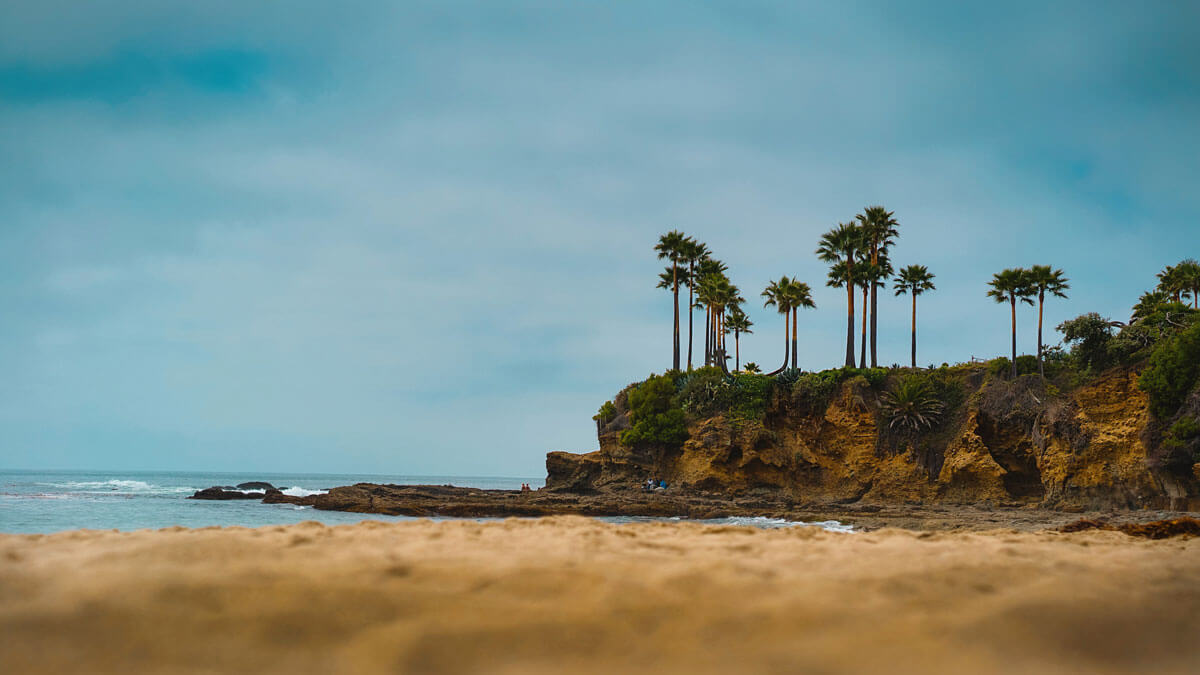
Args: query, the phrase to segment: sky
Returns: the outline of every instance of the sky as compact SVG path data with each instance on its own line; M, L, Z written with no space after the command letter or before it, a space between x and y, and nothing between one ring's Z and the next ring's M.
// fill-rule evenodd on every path
M782 317L761 308L761 288L784 273L811 283L818 308L800 315L800 364L811 371L839 365L844 351L844 296L824 285L826 269L813 255L820 234L874 203L894 211L901 227L894 262L929 266L939 288L919 299L921 364L995 357L1008 351L1009 312L985 296L990 275L1006 267L1053 264L1071 279L1070 298L1047 303L1047 326L1092 310L1121 319L1163 266L1200 252L1200 4L1179 2L645 2L68 2L0 4L0 468L299 472L541 476L546 451L597 448L592 414L623 386L671 365L671 297L654 285L662 265L652 250L659 234L677 228L707 243L746 296L755 332L741 341L742 358L774 369L782 359ZM904 363L908 357L909 300L882 296L880 360ZM1035 314L1023 308L1017 321L1022 351L1035 351Z

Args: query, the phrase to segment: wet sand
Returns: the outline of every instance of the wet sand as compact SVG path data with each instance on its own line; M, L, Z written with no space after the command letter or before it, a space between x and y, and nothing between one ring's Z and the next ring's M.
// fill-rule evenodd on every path
M305 672L520 673L607 672L1195 673L1200 659L1200 538L1147 541L1115 532L917 532L889 529L848 535L807 528L773 530L664 523L609 525L578 516L536 520L376 523L329 527L313 523L276 527L0 536L0 672Z

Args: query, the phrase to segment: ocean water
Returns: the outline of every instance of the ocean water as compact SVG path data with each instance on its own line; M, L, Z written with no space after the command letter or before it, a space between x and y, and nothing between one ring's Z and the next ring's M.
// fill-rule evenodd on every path
M231 486L250 481L267 481L293 495L301 496L359 482L450 485L488 489L518 489L523 482L538 488L544 482L541 477L495 477L311 474L267 474L164 472L100 472L66 471L47 472L0 470L0 533L47 533L77 529L106 529L131 530L173 527L243 526L250 527L295 523L312 520L332 525L371 520L397 521L414 519L409 517L324 511L287 504L264 504L256 500L234 501L186 500L197 490L216 485ZM836 531L850 531L849 527L833 521L821 523L799 523L767 518L728 518L702 522L717 524L747 525L765 528L813 525ZM676 521L680 519L640 518L601 518L610 522Z

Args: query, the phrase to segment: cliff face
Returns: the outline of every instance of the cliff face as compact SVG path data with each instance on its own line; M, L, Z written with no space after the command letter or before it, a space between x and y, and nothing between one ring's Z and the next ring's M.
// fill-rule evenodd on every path
M1131 508L1200 510L1200 481L1196 473L1153 469L1147 460L1152 424L1146 395L1137 388L1135 372L1117 369L1063 396L1032 375L1009 381L987 379L981 371L965 378L965 399L931 432L910 438L883 427L878 394L861 379L841 383L826 406L810 406L776 395L763 421L749 422L723 415L689 422L689 439L680 449L630 448L618 442L624 419L600 430L600 450L582 455L555 451L547 456L547 488L574 492L634 488L652 474L682 489L733 494L784 493L796 501L819 503L881 502L969 504L973 503L1024 504L1068 510Z

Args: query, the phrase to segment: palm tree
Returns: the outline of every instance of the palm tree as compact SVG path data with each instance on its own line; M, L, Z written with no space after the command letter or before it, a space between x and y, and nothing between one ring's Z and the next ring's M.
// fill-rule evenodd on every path
M712 275L724 276L728 266L718 260L706 257L696 263L692 276L698 289L703 280ZM705 365L710 365L714 346L712 339L713 331L713 318L710 308L710 304L701 302L698 297L693 308L706 310L705 337Z
M878 265L881 258L886 255L898 234L899 223L894 217L894 212L888 211L882 206L866 207L863 214L856 216L864 235L865 245L869 252L869 260L872 265ZM877 367L877 327L878 287L872 285L870 301L870 337L871 367ZM886 276L891 276L890 270Z
M789 318L791 311L791 295L788 291L791 281L788 277L784 276L777 281L771 281L761 295L765 298L764 307L776 306L778 313L785 316L785 356L783 364L776 372L780 372L788 367L789 359Z
M874 295L879 287L886 287L886 282L891 276L893 272L892 266L885 252L876 257L876 262L872 263L870 258L863 255L857 264L853 275L862 291L863 297L861 334L862 338L859 363L861 368L867 368L867 352L868 324L867 320L868 300L868 293L872 293L872 308L876 305ZM872 337L872 368L876 362L874 339Z
M911 346L911 367L916 369L917 341L917 296L929 291L936 290L933 280L935 276L924 265L909 265L901 270L894 283L895 296L907 294L911 295L912 301Z
M1200 309L1200 263L1193 259L1186 259L1177 266L1180 284L1185 288L1192 299L1193 309Z
M815 304L812 298L810 285L791 278L788 283L785 291L791 311L791 360L793 368L798 368L798 308L815 308Z
M693 358L693 316L694 294L696 283L696 264L709 258L710 252L706 244L690 239L684 247L683 258L688 264L687 281L689 292L688 308L689 306L687 365L689 372L692 368Z
M738 305L734 305L725 324L726 333L733 332L735 339L735 370L741 370L740 357L740 334L753 334L752 327L754 324Z
M1186 290L1186 283L1184 277L1187 271L1180 269L1180 266L1168 266L1161 272L1157 276L1159 280L1158 289L1170 295L1175 303L1182 303L1182 297Z
M854 342L854 260L859 251L863 249L859 228L852 223L840 223L837 227L822 235L816 253L822 261L833 264L835 268L842 264L842 278L840 284L833 283L831 271L831 281L827 284L834 287L846 287L848 302L847 325L847 337L845 363L846 367L855 367Z
M670 287L674 301L674 314L673 349L672 366L675 371L680 369L680 336L679 313L679 267L689 240L681 231L673 230L660 236L659 242L654 247L659 259L667 259L671 260L672 280Z
M1044 302L1047 293L1060 298L1067 298L1065 291L1070 289L1068 281L1061 269L1054 270L1049 266L1035 265L1026 272L1026 280L1030 290L1037 295L1038 309L1037 355L1038 361L1039 373L1044 379L1043 352L1043 324Z
M1166 292L1159 290L1154 290L1143 293L1140 297L1138 302L1132 309L1131 322L1144 318L1154 313L1163 304L1170 300L1170 296Z
M722 369L727 369L723 336L725 313L726 309L745 301L740 296L738 290L724 274L709 274L702 279L698 289L697 298L706 308L710 318L707 342L711 347L706 355L706 365L719 364Z
M989 284L991 288L986 294L1000 304L1007 302L1011 305L1012 345L1011 376L1015 378L1017 374L1016 355L1016 304L1018 300L1033 306L1031 298L1033 291L1029 286L1028 271L1020 268L1006 269L1002 272L995 274Z

